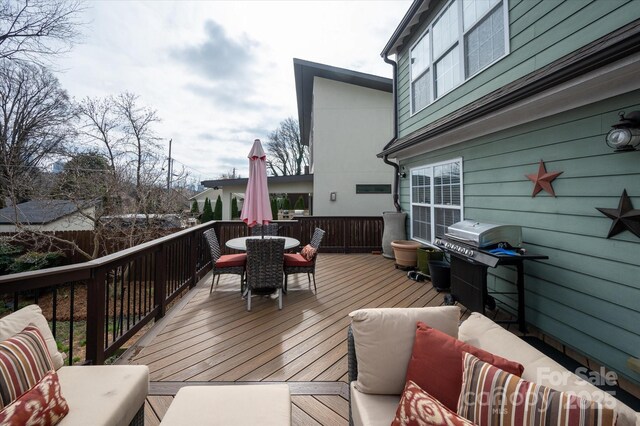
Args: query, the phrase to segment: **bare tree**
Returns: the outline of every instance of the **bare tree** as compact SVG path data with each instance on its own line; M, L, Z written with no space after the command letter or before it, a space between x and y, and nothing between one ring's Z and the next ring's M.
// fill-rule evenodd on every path
M280 123L278 128L269 135L269 139L266 145L268 153L267 162L267 166L272 175L276 176L295 175L299 175L303 173L304 167L309 165L309 148L301 144L298 121L290 117Z
M31 62L38 64L43 64L43 58L68 51L77 37L79 24L78 17L82 10L81 3L76 1L62 0L0 0L0 58L5 59Z
M80 120L80 124L78 130L79 135L85 138L90 143L97 143L105 152L111 170L115 173L118 153L124 137L118 131L120 127L120 123L116 114L116 109L114 101L111 97L103 98L91 98L87 97L76 105L77 114Z
M152 177L151 171L155 169L159 169L158 164L160 160L158 156L152 155L159 149L158 140L153 130L153 124L160 121L155 110L138 105L139 97L132 93L127 92L117 96L114 100L116 109L118 113L126 143L129 148L129 152L133 157L133 163L135 167L135 184L137 190L141 190L144 184L155 184L159 177ZM151 181L143 182L143 176L151 177Z
M18 202L25 200L28 196L29 188L24 185L33 180L44 160L61 149L63 144L73 138L73 129L70 124L73 113L67 93L61 88L57 79L43 67L0 59L0 207L4 207L4 199L8 196Z

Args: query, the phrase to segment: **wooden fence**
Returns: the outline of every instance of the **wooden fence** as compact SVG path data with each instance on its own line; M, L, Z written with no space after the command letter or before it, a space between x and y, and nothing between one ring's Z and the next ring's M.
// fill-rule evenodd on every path
M10 301L7 306L2 307L7 313L29 303L40 303L46 293L49 303L46 309L55 337L66 349L69 364L80 362L98 364L117 354L121 347L147 324L164 316L170 303L197 283L211 268L210 252L202 234L208 229L214 227L224 251L228 251L224 245L228 239L247 235L249 231L244 223L237 221L218 221L200 225L87 262L30 272L0 276L0 297ZM381 250L383 221L381 217L302 217L296 220L280 222L279 235L295 237L304 245L308 243L316 226L326 231L319 251L346 253L374 252ZM83 360L74 354L80 342L86 342ZM86 305L86 312L78 315L77 304Z

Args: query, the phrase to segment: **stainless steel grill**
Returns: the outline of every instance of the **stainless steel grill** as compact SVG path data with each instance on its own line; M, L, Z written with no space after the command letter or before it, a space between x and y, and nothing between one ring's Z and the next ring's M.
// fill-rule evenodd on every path
M464 220L449 226L445 235L434 240L434 244L450 254L451 264L451 293L445 300L450 303L458 301L470 310L484 313L485 306L495 307L495 299L489 295L487 288L487 272L488 266L494 268L500 265L510 265L515 266L517 271L516 292L509 293L518 295L518 315L517 322L521 331L526 332L524 313L524 260L541 259L546 259L548 256L526 254L522 248L522 231L520 226L483 223L472 220Z

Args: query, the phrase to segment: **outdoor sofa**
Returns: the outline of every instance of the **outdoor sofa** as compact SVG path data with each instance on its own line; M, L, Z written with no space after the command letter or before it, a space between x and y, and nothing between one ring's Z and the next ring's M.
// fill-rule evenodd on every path
M640 426L640 415L608 393L604 392L568 370L522 340L481 314L474 313L459 325L460 312L457 306L444 307L364 309L352 312L350 316L352 320L348 335L348 348L350 395L350 424L355 425L390 425L395 417L405 385L407 370L412 354L417 322L421 321L431 327L476 347L520 364L525 368L521 376L524 380L545 385L560 391L572 391L587 399L600 401L617 411L617 426ZM442 365L424 365L425 374L439 374Z
M43 337L59 379L61 394L68 404L69 412L58 424L62 426L78 425L107 426L144 425L144 404L148 393L149 373L147 366L116 365L98 366L63 366L64 360L62 355L57 349L56 342L39 306L30 305L0 319L0 341L4 341L20 332L29 325L37 327Z

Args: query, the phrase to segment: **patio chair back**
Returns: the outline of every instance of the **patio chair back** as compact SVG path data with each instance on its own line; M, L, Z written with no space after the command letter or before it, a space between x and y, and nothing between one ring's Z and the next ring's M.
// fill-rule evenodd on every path
M319 228L315 228L314 233L310 242L310 244L314 249L318 250L321 242L325 233L325 231Z
M247 249L246 280L247 288L247 310L251 310L251 297L252 293L258 293L267 294L275 290L279 290L279 308L282 309L282 291L284 275L284 250L285 240L280 238L268 239L250 239L246 241Z
M266 225L254 225L251 229L251 235L254 236L266 235L269 236L277 236L279 229L279 225L275 223L270 223ZM264 234L261 233L264 228Z
M212 228L202 233L209 246L211 254L212 261L213 263L213 267L215 267L215 263L220 259L221 255L221 251L218 239L213 228Z

